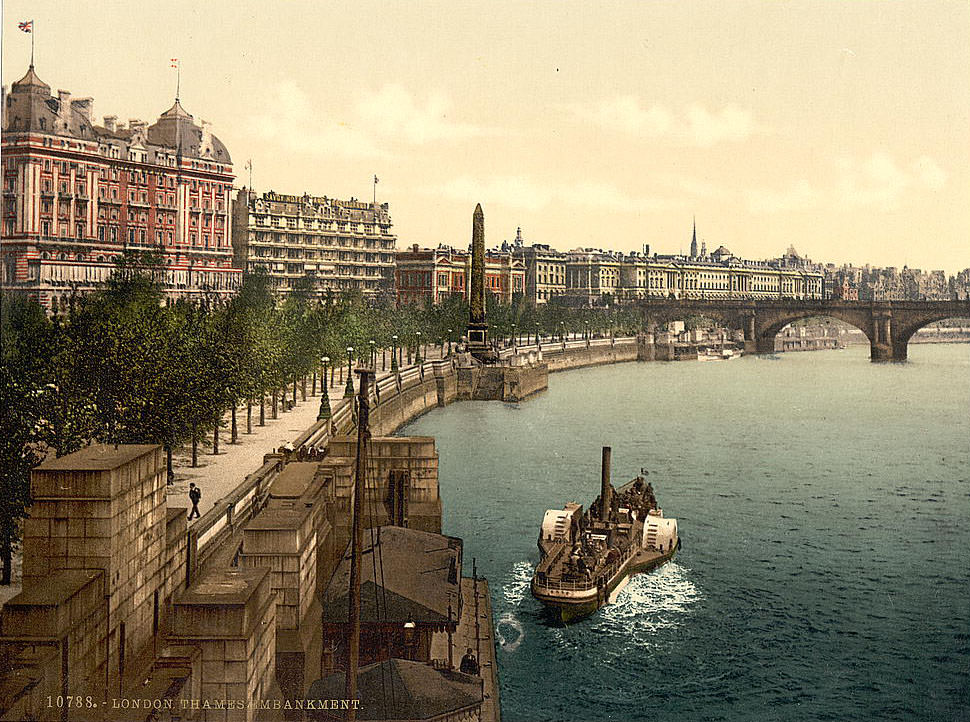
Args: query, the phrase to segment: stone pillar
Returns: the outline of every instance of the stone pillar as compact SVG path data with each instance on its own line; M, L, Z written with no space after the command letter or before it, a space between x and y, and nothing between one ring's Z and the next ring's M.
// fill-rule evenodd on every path
M771 341L771 349L768 351L763 351L759 346L756 335L755 316L752 314L744 317L743 329L744 335L744 351L746 354L759 353L772 353L774 350L774 340Z
M872 337L870 343L870 357L872 361L889 361L894 360L894 347L892 337L892 317L887 313L874 313L872 321Z
M656 357L655 335L651 332L648 332L637 335L637 361L654 361Z
M205 710L205 719L210 722L255 722L258 709L254 701L271 698L275 667L274 662L276 647L276 595L272 589L270 569L265 568L217 569L208 572L174 600L171 644L197 646L201 651L202 673L201 698L207 700L234 700L243 704L233 704L231 708Z
M480 360L484 360L490 356L487 331L485 293L485 254L484 231L484 217L481 205L477 203L473 216L471 274L470 285L468 337L469 341L469 351Z

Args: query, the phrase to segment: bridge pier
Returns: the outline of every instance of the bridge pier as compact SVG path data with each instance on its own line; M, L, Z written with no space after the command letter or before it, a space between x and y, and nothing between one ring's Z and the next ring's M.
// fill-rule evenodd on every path
M893 331L893 319L891 313L875 311L872 317L872 332L870 338L870 359L875 362L894 361L901 361L906 359L906 341L899 343L895 342Z

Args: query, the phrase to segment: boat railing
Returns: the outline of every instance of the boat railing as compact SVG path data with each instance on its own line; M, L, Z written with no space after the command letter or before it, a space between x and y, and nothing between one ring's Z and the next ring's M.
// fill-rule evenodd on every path
M564 541L553 542L553 550L548 553L540 562L536 569L536 573L546 573L555 566L555 565L562 557L569 545Z
M628 560L637 553L638 548L632 544L622 557L615 561L595 577L588 580L574 582L550 579L547 577L543 580L537 579L536 585L544 589L566 591L586 591L596 589L600 579L606 584ZM541 564L537 571L537 576L542 568Z

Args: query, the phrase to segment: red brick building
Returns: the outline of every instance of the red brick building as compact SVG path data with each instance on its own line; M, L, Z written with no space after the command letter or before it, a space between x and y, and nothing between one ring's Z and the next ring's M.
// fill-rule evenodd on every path
M396 283L398 304L427 303L438 304L448 297L458 295L468 299L470 280L471 258L470 253L445 246L432 249L423 248L413 245L410 249L397 251ZM486 252L485 287L501 302L510 303L514 294L523 294L525 289L525 264L509 252L491 250Z
M121 125L115 116L105 116L101 126L94 123L92 98L73 98L69 92L60 89L55 97L31 67L3 99L2 164L2 248L0 252L0 283L5 291L22 291L49 308L63 305L72 293L90 290L111 276L116 258L126 251L155 251L161 254L158 276L169 296L229 295L238 287L243 271L233 268L230 235L230 193L234 177L229 153L222 143L180 106L179 100L152 125L135 118Z

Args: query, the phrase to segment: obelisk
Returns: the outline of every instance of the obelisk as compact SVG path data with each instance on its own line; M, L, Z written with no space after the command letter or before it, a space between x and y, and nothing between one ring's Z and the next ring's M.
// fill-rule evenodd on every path
M470 291L469 304L470 308L468 329L469 351L477 358L484 360L490 356L487 334L488 325L486 321L485 282L485 260L484 217L481 205L477 203L473 216Z

